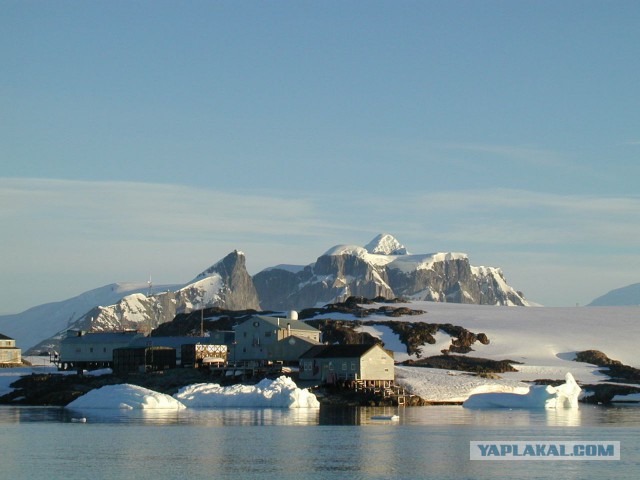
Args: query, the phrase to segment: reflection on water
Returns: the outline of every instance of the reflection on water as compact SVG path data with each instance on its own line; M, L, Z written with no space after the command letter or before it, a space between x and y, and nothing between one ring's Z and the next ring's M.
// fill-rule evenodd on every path
M73 411L59 408L0 407L0 451L2 455L2 478L63 478L67 480L104 479L239 479L281 480L316 479L452 479L465 478L484 479L596 478L637 479L640 462L640 408L631 406L615 407L583 406L578 410L471 410L456 406L388 408L381 407L301 409L189 409L180 411L110 410ZM616 462L494 462L474 462L469 460L469 442L473 440L537 440L613 440L621 442L621 460ZM401 417L397 422L372 420L373 415L397 414ZM87 423L74 423L73 418L87 418Z
M319 409L270 409L266 408L262 409L239 408L237 409L222 408L220 409L193 409L188 411L188 418L182 417L182 420L191 423L209 426L253 426L276 425L318 425L319 421Z
M640 406L634 405L606 406L583 405L578 409L466 409L460 406L396 407L339 407L323 406L319 409L221 408L216 409L150 410L137 409L131 410L92 409L72 410L55 407L24 407L0 406L0 424L35 422L76 422L80 420L92 423L148 425L190 425L216 427L233 426L259 426L272 425L295 426L340 425L410 425L449 426L460 425L491 428L543 426L550 427L576 427L602 425L640 427ZM379 415L399 415L399 421L379 420L371 418Z
M320 425L359 425L380 424L380 421L372 420L372 416L398 414L400 421L391 423L402 425L462 425L482 427L528 427L534 425L543 425L551 427L576 427L602 424L640 426L640 408L636 406L610 407L585 405L578 409L466 409L460 406L438 406L399 408L385 407L355 407L351 408L339 407L324 407L320 410L319 421Z
M183 410L123 410L89 409L66 411L63 416L65 420L73 421L77 417L86 418L86 422L99 423L124 423L158 425L195 425L211 427L238 426L289 425L317 425L319 414L318 409L309 409L229 408L195 409Z

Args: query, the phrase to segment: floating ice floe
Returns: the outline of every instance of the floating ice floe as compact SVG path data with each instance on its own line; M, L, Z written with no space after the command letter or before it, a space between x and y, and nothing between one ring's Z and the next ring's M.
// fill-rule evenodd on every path
M91 391L68 404L66 408L73 409L85 409L89 408L102 409L125 409L129 410L138 409L167 409L180 410L186 408L182 403L168 395L157 392L138 386L127 384L118 384L105 386Z
M400 417L398 416L400 415L375 415L371 417L371 420L394 421L398 421Z
M571 373L567 373L565 377L565 383L556 387L550 386L531 386L527 394L499 393L487 393L472 395L462 404L465 408L471 408L578 408L578 398L581 390Z
M315 395L305 389L299 389L290 377L282 376L274 380L264 379L255 385L235 385L223 387L218 384L207 383L195 384L183 388L173 397L188 407L201 408L224 407L260 407L283 408L319 408L319 403Z

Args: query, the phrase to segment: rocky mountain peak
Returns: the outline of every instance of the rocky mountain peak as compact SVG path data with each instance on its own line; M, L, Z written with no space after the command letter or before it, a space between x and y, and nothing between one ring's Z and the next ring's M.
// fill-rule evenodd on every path
M364 247L370 254L387 255L409 255L409 253L404 245L403 245L393 236L382 232L373 239Z
M238 250L235 250L204 271L197 275L191 283L193 283L213 275L218 274L223 277L229 277L233 271L239 268L241 269L245 268L245 258L244 253Z
M388 298L401 297L409 299L445 302L524 306L528 305L522 294L508 285L500 269L493 267L473 267L465 253L448 253L412 254L392 235L380 234L364 247L352 245L336 245L303 270L296 272L279 269L264 270L252 277L263 309L274 310L298 309L340 301L350 296L373 298L380 296Z
M179 313L188 313L197 309L217 307L233 310L253 309L260 310L259 299L251 277L246 270L244 253L235 250L196 277L192 282L179 288L148 296L137 291L119 298L117 302L108 306L96 306L74 321L66 324L57 334L35 346L32 350L57 350L60 339L64 336L67 329L75 329L96 332L135 329L146 333L160 324L170 321Z

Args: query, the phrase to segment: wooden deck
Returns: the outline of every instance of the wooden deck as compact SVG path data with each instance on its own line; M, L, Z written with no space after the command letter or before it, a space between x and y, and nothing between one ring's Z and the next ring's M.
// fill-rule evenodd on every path
M395 384L395 381L377 381L355 380L354 387L355 391L363 391L372 393L387 398L395 399L398 405L401 406L406 405L408 401L413 395L406 392L405 388Z

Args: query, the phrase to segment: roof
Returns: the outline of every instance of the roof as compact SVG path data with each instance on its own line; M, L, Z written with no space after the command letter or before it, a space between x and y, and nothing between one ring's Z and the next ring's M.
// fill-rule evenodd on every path
M365 344L350 344L346 345L322 345L313 347L300 357L302 358L359 358L377 345Z
M14 340L14 339L5 335L0 333L0 340Z
M299 320L284 318L265 316L254 316L249 319L245 320L242 324L246 324L248 322L255 321L256 318L260 320L270 324L277 328L284 329L289 325L292 330L319 331L319 330L311 326L306 323Z
M133 345L133 344L127 346L116 348L112 351L123 351L140 350L163 351L176 351L176 348L168 346L159 346Z
M145 337L137 338L131 343L130 347L146 347L151 346L156 347L161 346L179 349L183 345L206 344L212 344L213 338L209 337L175 336L152 336L150 337Z
M285 343L292 344L292 339L294 343L299 342L308 344L314 346L326 346L320 342L314 340L310 338L303 337L293 334L280 340L275 343L280 343L284 344Z
M120 343L128 341L133 341L135 338L143 336L137 332L126 331L122 332L106 332L86 333L81 335L69 336L61 340L61 343L66 344L73 344L78 343L82 344L91 343Z

